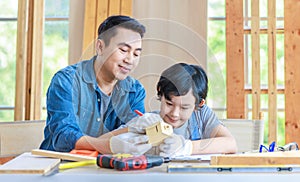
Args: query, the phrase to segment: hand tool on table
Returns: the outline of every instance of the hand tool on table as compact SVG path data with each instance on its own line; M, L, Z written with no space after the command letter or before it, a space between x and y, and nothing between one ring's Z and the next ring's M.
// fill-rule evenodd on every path
M133 156L129 154L120 154L118 155L98 155L96 164L100 167L105 168L110 168L119 170L123 171L132 170L136 170L147 169L153 167L162 165L163 163L167 163L171 160L167 157L163 157L155 155L145 155Z
M172 161L175 162L200 162L201 160L200 158L178 157L164 157L157 155L143 155L135 156L128 154L105 155L103 155L99 154L97 158L97 162L96 162L99 167L115 169L123 171L130 170L138 170L151 168L153 167L162 165L163 163L167 163Z

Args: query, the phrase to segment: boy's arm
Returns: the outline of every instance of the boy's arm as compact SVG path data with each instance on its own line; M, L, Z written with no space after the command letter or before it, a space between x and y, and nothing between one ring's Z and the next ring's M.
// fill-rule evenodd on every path
M213 131L211 135L211 138L199 140L192 141L193 147L192 154L200 154L219 153L236 153L237 151L237 145L235 139L231 134L227 128L220 124Z

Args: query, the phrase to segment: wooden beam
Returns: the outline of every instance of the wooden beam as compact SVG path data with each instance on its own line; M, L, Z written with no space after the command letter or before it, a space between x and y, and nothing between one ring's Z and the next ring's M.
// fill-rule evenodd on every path
M24 120L25 118L25 99L26 93L25 95L26 81L26 72L27 44L28 35L27 37L28 28L27 30L28 14L28 0L18 0L18 8L17 37L16 59L16 77L15 98L14 120Z
M227 118L241 118L241 119L246 117L245 104L245 93L244 86L245 88L244 71L244 44L243 21L243 1L237 0L226 0L226 69L226 73L227 81L226 79L227 91Z
M285 152L276 152L256 153L241 154L223 155L217 156L213 156L212 155L210 164L213 165L245 165L249 166L254 165L277 165L296 164L300 164L300 152L298 151L287 151Z
M130 16L132 16L132 5L133 7L132 2L132 0L121 0L121 5L120 14Z
M99 26L101 22L102 23L108 16L108 9L109 3L108 5L109 1L107 0L100 0L102 1L98 1L97 6L96 22L96 25ZM98 35L98 32L96 31L95 37L99 36Z
M26 74L24 74L26 77L25 113L25 120L36 120L41 119L41 112L42 108L41 104L42 92L42 73L43 43L44 21L44 0L28 0L28 20L27 25L28 27L25 50L26 48ZM24 120L24 118L20 118L20 120Z
M25 120L29 120L30 118L31 113L30 108L31 108L30 104L31 104L30 100L31 92L31 82L32 64L32 57L33 33L33 17L34 15L33 10L33 6L34 0L29 0L28 3L28 24L27 22L28 29L27 36L27 40L26 53L27 51L26 58L26 65L27 63L26 70L26 82L25 95L26 93L25 100Z
M284 28L282 27L277 27L275 31L277 35L278 34L284 34ZM268 34L268 28L260 28L259 30L259 34ZM251 34L251 28L244 28L244 34Z
M97 30L96 20L97 10L97 0L87 0L89 1L85 1L85 8L84 25L83 30L84 28L83 35L83 41L82 54L86 54L86 51L94 53L94 44L95 37Z
M296 21L300 16L300 4L298 0L289 0L284 2L284 16L285 32L284 36L285 58L285 109L285 131L286 143L294 141L300 144L300 114L299 116L300 106L299 102L300 98L300 74L299 70L300 66L300 21Z
M268 139L269 143L275 141L277 142L277 109L277 78L276 73L277 75L276 53L276 0L268 0L268 89L268 119L269 123L268 128L269 126Z
M119 15L121 11L121 0L109 0L108 12L108 16L115 15Z
M259 0L252 0L251 11L252 16L251 27L251 40L252 46L251 44L252 54L252 119L256 120L260 119L259 117L261 106L261 101L260 96L261 98L260 81L260 46L259 27L260 23L259 10Z
M43 45L44 23L44 0L34 0L33 9L34 14L33 18L33 22L32 49L32 67L31 78L30 85L31 83L30 108L30 118L26 118L26 119L31 120L36 120L41 119L42 108L41 104L42 96L42 84L43 76L42 71L43 71L42 67L43 59Z

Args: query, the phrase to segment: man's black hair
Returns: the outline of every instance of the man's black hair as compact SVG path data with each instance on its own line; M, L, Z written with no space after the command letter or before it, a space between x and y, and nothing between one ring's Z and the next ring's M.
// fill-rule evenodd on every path
M142 39L146 30L144 26L136 20L128 16L119 15L115 15L113 16L109 16L106 20L102 22L98 28L98 39L102 39L106 45L109 45L110 41L111 38L116 35L116 28L120 28L119 27L131 30L136 32L140 34L140 35Z

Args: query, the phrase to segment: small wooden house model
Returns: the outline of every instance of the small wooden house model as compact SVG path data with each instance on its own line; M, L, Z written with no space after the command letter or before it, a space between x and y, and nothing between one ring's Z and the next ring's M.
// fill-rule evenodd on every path
M151 145L153 146L157 146L166 138L172 135L173 131L173 127L169 124L164 122L158 122L146 128L146 134L149 138L149 143L153 144Z

